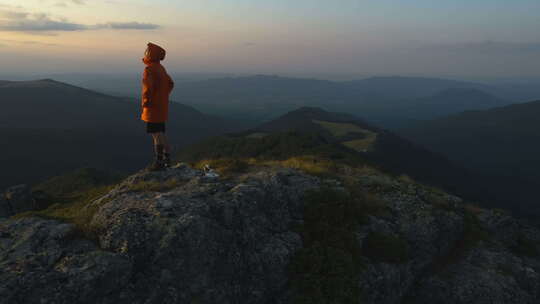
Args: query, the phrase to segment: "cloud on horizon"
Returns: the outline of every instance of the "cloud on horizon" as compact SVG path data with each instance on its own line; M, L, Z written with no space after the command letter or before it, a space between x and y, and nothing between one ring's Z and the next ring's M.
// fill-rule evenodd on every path
M149 30L156 29L160 28L160 26L156 24L147 23L131 22L109 22L105 24L100 24L93 26L89 27L89 29L93 28L98 29L103 29L101 28L110 29L124 29L145 30Z
M86 4L86 0L66 0L64 1L56 1L56 4L55 2L54 6L59 7L67 7L71 5L84 5Z
M156 24L133 22L110 22L102 24L88 25L78 23L70 22L64 19L54 19L47 14L39 13L35 13L33 14L25 12L3 9L5 10L0 10L0 31L25 32L48 32L71 31L100 30L98 29L127 30L152 30L160 28L160 26ZM82 4L85 3L80 0L74 0L70 2Z
M0 39L0 45L2 45L6 47L14 44L21 45L29 45L48 46L58 46L58 44L45 42L29 40L22 40L4 39Z

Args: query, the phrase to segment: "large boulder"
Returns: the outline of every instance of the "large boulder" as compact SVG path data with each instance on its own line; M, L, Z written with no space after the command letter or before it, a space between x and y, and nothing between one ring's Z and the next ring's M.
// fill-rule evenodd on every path
M130 287L131 303L270 303L287 303L288 265L291 258L302 245L300 234L290 228L302 218L302 197L307 190L317 188L319 184L318 179L292 170L271 170L245 175L241 180L231 181L210 179L189 168L184 168L164 173L145 173L133 176L117 188L112 196L103 199L109 202L95 202L103 205L95 216L92 224L100 230L99 240L101 247L107 250L127 255L133 263L135 273ZM134 191L150 183L168 184L172 179L179 184L167 193Z
M128 259L120 254L100 250L93 242L77 238L73 225L55 221L32 218L11 220L0 223L0 303L114 303L113 298L120 296L122 288L128 284L132 266Z
M540 235L538 230L522 223L506 214L495 211L484 211L479 214L477 224L489 235L489 239L466 252L454 252L462 256L446 267L431 272L419 280L417 288L410 293L415 300L410 303L434 303L449 304L458 303L499 304L512 303L535 304L540 302Z

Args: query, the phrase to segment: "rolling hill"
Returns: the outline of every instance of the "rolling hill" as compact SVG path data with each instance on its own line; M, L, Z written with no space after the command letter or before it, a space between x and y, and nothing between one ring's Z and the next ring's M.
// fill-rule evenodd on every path
M5 144L0 155L0 166L5 173L0 178L0 188L19 183L33 183L45 177L59 174L76 168L88 166L124 171L129 171L140 168L150 159L152 152L150 140L144 129L144 125L139 119L140 105L134 100L110 96L52 80L46 79L36 81L14 82L5 81L0 83L0 91L2 110L0 114L0 135ZM190 107L177 103L171 103L168 131L172 142L175 146L180 147L207 137L238 129L239 125L216 117L205 115Z
M461 112L469 110L476 110L492 108L508 104L506 102L492 95L476 89L456 88L443 90L432 96L425 98L421 98L412 103L408 110L411 112L412 118L419 119L424 119L432 117L445 116L450 113Z
M286 114L279 118L251 130L210 139L181 151L181 158L195 162L207 159L238 159L285 160L297 157L321 157L331 162L365 163L396 176L409 176L422 182L447 189L466 197L480 200L490 195L478 190L484 186L473 183L474 177L467 171L449 161L441 155L427 150L388 131L373 126L351 115L324 111L319 108L305 107Z
M419 120L426 120L433 119L472 110L483 110L503 106L508 104L508 102L478 89L470 88L449 88L438 92L434 95L415 99L409 99L383 104L370 115L371 120L392 129L401 128Z
M432 150L443 154L455 162L477 172L493 178L493 187L505 192L500 196L506 196L507 200L513 203L515 210L520 209L522 213L528 213L535 212L540 214L536 191L540 185L540 158L540 132L540 101L512 105L483 111L470 111L430 121L421 122L401 130L400 134L427 147Z

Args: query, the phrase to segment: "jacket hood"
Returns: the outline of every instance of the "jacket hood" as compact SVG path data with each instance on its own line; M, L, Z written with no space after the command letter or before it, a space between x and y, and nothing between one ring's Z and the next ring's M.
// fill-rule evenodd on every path
M164 59L166 55L166 51L161 47L157 45L152 43L148 43L144 59L143 57L143 61L145 64L149 64L152 62L158 62Z

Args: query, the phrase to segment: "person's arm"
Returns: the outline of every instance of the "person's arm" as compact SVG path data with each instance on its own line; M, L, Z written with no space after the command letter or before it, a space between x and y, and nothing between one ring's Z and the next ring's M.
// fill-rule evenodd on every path
M149 66L144 69L143 76L143 81L142 79L143 84L142 101L142 106L145 107L149 107L151 104L151 97L153 94L155 90L155 82L153 74Z

